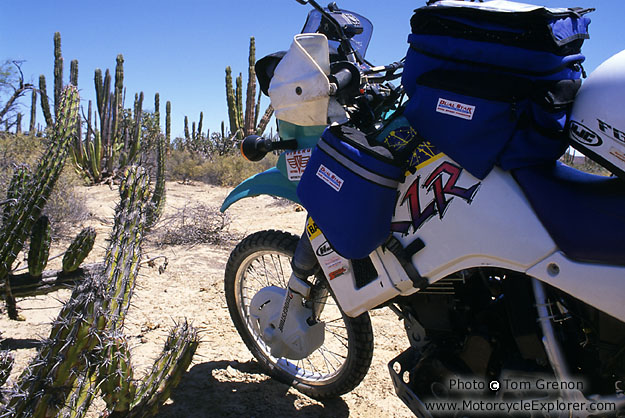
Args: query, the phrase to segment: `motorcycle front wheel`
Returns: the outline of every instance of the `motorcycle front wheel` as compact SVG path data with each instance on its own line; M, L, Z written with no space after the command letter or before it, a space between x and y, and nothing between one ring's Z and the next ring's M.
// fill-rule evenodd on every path
M299 237L283 231L268 230L255 233L242 240L231 253L225 271L225 294L230 315L245 344L267 373L277 379L316 399L324 399L336 397L351 391L364 379L371 363L373 352L373 334L369 314L365 313L355 318L349 317L342 312L330 292L319 319L324 322L326 335L323 345L303 360L290 360L286 358L275 358L270 353L270 348L265 344L253 325L249 312L249 305L256 292L267 286L276 286L286 288L291 272L291 262ZM315 278L313 286L327 286L327 281L320 272Z

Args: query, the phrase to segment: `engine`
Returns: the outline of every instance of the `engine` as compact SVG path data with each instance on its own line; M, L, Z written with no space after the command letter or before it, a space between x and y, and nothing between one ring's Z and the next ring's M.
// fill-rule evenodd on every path
M412 348L397 358L394 380L401 379L418 399L438 399L459 397L467 394L453 391L452 381L479 381L480 396L494 396L487 383L507 377L512 380L517 376L546 376L547 381L553 376L542 341L530 279L520 274L493 269L476 269L446 278L409 297L395 300L403 316ZM550 307L558 339L564 348L567 362L584 383L583 394L619 395L623 393L625 376L625 324L555 289L549 288ZM519 396L518 392L503 395L499 392L497 396ZM538 398L545 393L532 393Z

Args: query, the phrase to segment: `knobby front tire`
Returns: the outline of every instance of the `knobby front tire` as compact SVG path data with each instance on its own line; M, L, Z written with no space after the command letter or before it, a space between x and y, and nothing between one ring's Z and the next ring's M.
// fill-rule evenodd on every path
M364 379L371 363L373 352L373 334L369 314L365 313L355 318L350 318L341 311L331 293L326 302L320 320L325 322L326 335L322 346L305 359L296 361L271 356L269 348L254 329L249 314L249 305L254 295L264 287L273 285L286 288L291 272L290 262L295 250L299 237L283 231L268 230L255 233L242 240L231 253L225 271L225 294L230 315L245 344L267 373L279 380L296 388L307 395L317 399L326 399L336 397L351 391ZM328 284L320 273L315 279L322 287Z

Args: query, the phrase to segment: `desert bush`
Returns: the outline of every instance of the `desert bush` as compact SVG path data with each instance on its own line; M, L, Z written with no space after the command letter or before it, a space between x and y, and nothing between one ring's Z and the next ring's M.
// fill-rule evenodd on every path
M53 235L57 236L68 233L67 229L68 225L73 225L86 217L87 211L82 199L77 194L75 186L81 184L81 181L71 167L67 166L63 171L44 210L44 214L48 216L53 226ZM47 146L47 142L45 138L23 135L0 133L0 197L4 198L9 183L12 177L14 169L17 165L26 164L33 167Z
M275 165L278 157L269 153L261 162L252 162L245 160L242 156L230 154L224 155L214 155L210 158L204 158L197 153L192 152L188 150L177 150L175 149L171 151L168 161L168 178L171 180L181 181L184 183L190 181L199 181L214 185L225 186L235 186L247 178L255 174L265 170Z
M234 237L229 231L230 219L227 214L220 212L219 208L198 203L191 205L186 205L182 208L178 209L175 213L161 220L161 221L149 239L159 246L174 245L191 245L208 243L211 244L218 244L232 240Z

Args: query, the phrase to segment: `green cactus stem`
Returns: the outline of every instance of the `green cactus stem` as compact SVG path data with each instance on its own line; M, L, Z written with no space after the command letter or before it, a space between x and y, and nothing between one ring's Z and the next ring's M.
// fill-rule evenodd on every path
M166 145L164 136L162 134L158 136L157 149L157 176L155 186L147 212L146 217L146 229L149 230L156 224L162 213L164 208L166 197L165 177L166 159Z
M166 143L168 147L171 141L171 102L167 100L166 105Z
M243 102L243 86L242 75L240 72L236 79L236 86L235 90L236 96L237 116L238 118L237 125L239 128L237 135L238 139L241 139L244 134L244 125Z
M49 99L47 95L46 86L46 80L43 74L39 78L39 92L41 96L41 106L44 117L47 127L51 128L53 126L54 122L52 117L49 103Z
M228 113L230 126L230 130L233 134L239 131L240 127L238 124L239 118L237 113L238 109L236 103L236 98L233 86L232 74L231 67L227 66L225 71L226 73L226 94Z
M189 117L185 116L184 121L184 132L185 138L187 141L188 143L191 139L191 137L189 131L189 127L188 118Z
M15 167L12 177L7 190L7 204L3 206L2 224L6 225L11 217L18 199L24 192L26 189L26 185L30 178L30 169L27 164L22 164Z
M170 333L161 354L154 364L150 373L142 379L142 385L136 390L136 394L131 403L129 411L112 411L108 418L139 418L148 417L156 414L158 407L168 399L172 391L177 385L188 367L199 344L198 331L186 321L174 327Z
M32 229L27 262L29 274L34 277L41 277L42 273L47 265L51 241L51 225L47 216L43 215L37 220Z
M68 399L67 403L56 416L58 418L85 418L91 404L97 393L98 380L98 376L95 371L96 367L95 366L90 368L85 372L78 375L75 384L67 398Z
M118 132L120 114L123 109L123 89L124 71L123 67L124 59L122 54L118 54L116 58L115 82L114 87L114 94L113 125L114 123L112 134L117 136Z
M250 41L248 60L248 76L246 92L246 99L244 131L244 136L255 134L256 128L256 116L257 110L254 102L256 94L255 53L255 38L251 36Z
M154 97L155 102L155 106L154 115L156 122L157 125L160 129L160 122L161 124L160 117L160 96L158 92L156 93L155 94L155 99Z
M36 133L36 118L37 96L37 92L34 88L32 91L31 98L31 110L29 128L29 135L34 136Z
M267 108L260 121L256 132L257 135L262 135L269 123L274 112L273 108L270 104Z
M18 135L22 133L22 119L23 115L22 114L18 112L16 116L16 120L15 125L16 123L16 134L18 134Z
M85 273L89 278L75 288L70 299L61 309L48 338L43 342L35 358L21 375L10 397L0 407L0 416L43 418L51 417L84 418L92 401L100 393L106 406L103 416L114 417L146 417L154 415L159 407L169 396L189 366L199 343L198 331L186 322L177 325L170 334L161 355L155 362L150 373L140 380L135 380L127 342L121 331L134 289L139 266L146 213L150 209L147 171L133 167L128 169L120 187L120 202L116 210L115 222L106 253L103 267ZM2 360L0 355L0 379L3 372Z
M132 112L128 112L123 109L124 95L124 89L123 85L124 73L123 67L124 59L121 54L116 57L115 81L112 81L111 73L107 69L103 77L102 70L96 69L94 76L94 81L96 93L96 118L92 125L91 111L87 121L85 138L77 141L72 150L72 159L76 171L91 183L99 183L121 173L126 166L134 163L138 157L141 147L141 125L143 98L143 92L135 96L134 108Z
M92 249L96 238L96 232L94 228L88 227L81 231L70 245L63 258L62 263L63 272L71 272L76 271Z
M20 377L15 391L21 395L12 397L6 408L15 412L13 416L46 417L55 415L77 395L84 396L83 390L75 390L78 376L91 374L92 361L102 361L91 357L91 353L103 352L106 336L122 327L132 294L138 270L141 251L140 246L143 236L143 226L148 193L148 179L145 170L133 168L127 172L127 176L120 186L121 199L116 211L115 223L105 258L104 273L85 282L74 290L70 299L63 307L54 323L49 337L42 345L37 355ZM83 386L91 381L91 377L83 379Z
M202 137L203 119L203 112L200 112L200 114L198 124L198 130L197 128L198 133L198 137ZM208 135L207 136L208 138Z
M72 60L70 64L70 84L74 85L74 86L78 87L78 61L76 60Z
M130 352L127 341L123 335L113 335L107 343L107 347L103 355L103 360L99 366L98 372L101 380L100 389L102 392L102 396L106 404L106 408L109 413L117 412L124 412L129 410L136 394L136 386L133 380L133 371L131 363Z
M55 32L54 37L54 102L55 116L58 114L60 107L61 96L63 88L63 59L61 51L61 37L59 32Z
M22 247L27 234L31 230L34 223L39 217L44 206L61 172L68 153L68 147L74 135L78 113L79 99L77 89L70 85L63 92L58 115L51 137L50 145L40 160L37 169L26 187L27 192L21 194L15 207L7 221L0 232L0 281L5 283L5 294L9 315L13 320L18 318L15 301L11 294L7 279L11 267Z
M273 109L270 105L259 122L261 91L255 103L256 92L255 61L255 38L251 36L250 41L248 61L248 76L246 94L245 109L243 109L243 99L242 95L243 87L242 75L240 73L236 80L236 88L233 88L232 71L230 67L226 67L226 97L230 127L230 135L234 136L238 139L248 135L255 134L262 135L266 128L270 120L273 113ZM227 137L223 132L222 138Z

